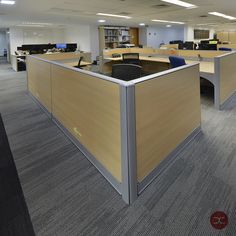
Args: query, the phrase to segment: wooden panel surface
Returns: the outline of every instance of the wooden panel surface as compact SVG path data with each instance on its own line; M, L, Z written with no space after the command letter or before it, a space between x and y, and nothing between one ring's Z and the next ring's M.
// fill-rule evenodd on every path
M201 118L200 105L199 67L196 64L195 66L184 69L147 81L140 83L135 86L136 107L136 129L137 151L137 173L139 182L142 180L170 153L196 128L200 125Z
M53 61L59 60L74 59L78 59L78 61L80 56L81 56L85 57L84 61L91 61L91 53L85 52L86 53L73 52L69 52L67 53L60 53L46 54L42 54L36 55L37 57L48 60Z
M117 84L84 74L80 72L67 69L54 65L52 67L52 113L96 158L117 180L121 182L121 137L120 114L120 104L119 85Z
M218 38L220 42L228 42L229 40L229 33L225 31L226 32L221 31L223 32L217 32L217 40Z
M231 96L234 91L236 91L236 53L234 53L220 58L220 98L221 104L228 98Z
M232 43L228 44L218 44L217 47L218 49L222 47L234 49L236 49L236 43Z
M41 60L27 56L27 71L28 89L31 93L34 96L46 107L49 112L51 112L51 88L50 67L50 63L45 62Z
M229 42L233 44L234 43L236 43L236 32L229 32Z
M212 50L178 50L178 55L184 57L198 57L199 55L204 58L214 58L214 57L222 55L226 53L227 52L222 51Z
M130 43L135 45L136 46L140 45L139 44L139 28L130 28L130 32L129 30L130 34Z

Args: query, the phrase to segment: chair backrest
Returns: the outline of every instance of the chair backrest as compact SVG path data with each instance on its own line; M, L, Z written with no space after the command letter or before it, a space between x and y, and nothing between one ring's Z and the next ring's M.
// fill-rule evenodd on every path
M139 57L139 53L126 53L122 54L123 63L127 64L131 64L140 65Z
M181 66L186 65L185 59L181 57L174 56L170 56L169 58L171 65L172 68L175 68Z
M112 67L112 77L115 78L126 81L128 81L139 78L142 76L142 67L138 65L130 64L114 64Z
M221 47L218 49L221 51L232 51L232 49L231 48Z

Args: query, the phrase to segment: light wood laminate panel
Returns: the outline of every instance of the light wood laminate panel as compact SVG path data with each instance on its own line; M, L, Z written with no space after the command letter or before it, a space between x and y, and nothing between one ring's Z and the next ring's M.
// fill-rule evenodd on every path
M228 42L229 40L229 32L217 32L217 40L218 38L220 42Z
M66 53L58 53L46 54L42 54L36 55L37 57L47 60L54 61L59 60L74 59L78 59L79 61L79 57L82 56L86 59L83 60L87 61L91 61L91 53L87 52L82 53L78 52L70 52Z
M178 55L184 57L198 57L199 55L204 58L213 58L217 56L224 55L222 54L228 53L223 51L209 50L178 50Z
M229 32L229 42L233 44L234 43L236 43L236 32Z
M49 112L51 112L51 88L50 67L50 63L27 56L27 71L28 89L34 97L38 100L46 107Z
M220 100L221 104L228 98L236 91L236 53L234 53L220 58Z
M87 75L77 71L74 71L54 65L52 67L52 113L87 149L117 180L121 182L121 137L120 114L120 104L119 85L111 82Z
M199 126L201 121L200 102L199 65L190 67L150 80L135 85L136 111L136 129L137 151L137 171L138 181L140 182L186 138L193 130Z

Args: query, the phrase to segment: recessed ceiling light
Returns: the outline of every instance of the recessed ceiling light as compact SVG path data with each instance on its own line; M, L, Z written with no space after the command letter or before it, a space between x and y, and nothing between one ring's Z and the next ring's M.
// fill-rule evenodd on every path
M98 20L99 23L103 23L107 21L105 20Z
M122 15L118 15L106 13L98 13L95 15L106 16L112 17L123 18L129 19L132 17Z
M166 2L180 6L188 8L196 8L197 6L193 4L188 3L183 1L177 0L162 0L160 1Z
M236 20L236 17L231 16L223 14L224 13L214 12L208 12L208 14L221 17L231 20Z
M0 3L3 4L10 5L14 5L15 3L15 1L9 0L1 0Z
M145 23L141 23L138 25L142 26L145 26Z
M172 26L170 25L166 25L167 28L170 28Z
M186 24L183 22L171 21L163 20L159 20L155 19L151 21L155 22L166 23L179 24Z

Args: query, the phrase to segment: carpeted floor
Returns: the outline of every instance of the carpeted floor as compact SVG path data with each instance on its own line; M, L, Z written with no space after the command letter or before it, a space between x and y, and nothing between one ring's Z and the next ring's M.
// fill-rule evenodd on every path
M14 161L12 156L7 137L5 131L4 125L2 121L1 114L0 117L0 235L3 236L19 235L26 236L35 236L33 228L23 194L21 186L17 173Z
M52 122L44 113L31 99L26 92L26 72L13 72L8 64L1 64L0 69L0 107L13 154L36 235L45 236L75 236L79 235L90 236L134 235L197 236L219 235L226 236L236 236L236 97L224 111L217 111L213 106L213 99L204 91L202 98L202 133L180 154L175 162L145 190L136 202L130 206L125 205L121 198L111 186ZM225 229L219 230L213 229L209 221L212 213L219 210L224 212L228 215L229 223Z

